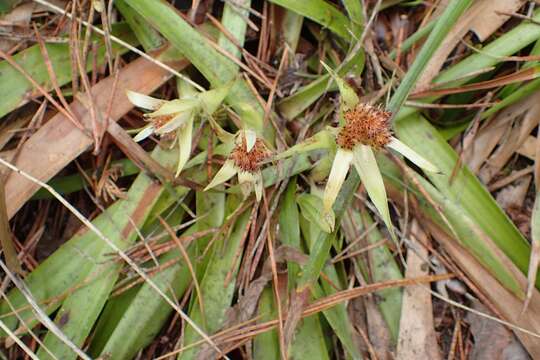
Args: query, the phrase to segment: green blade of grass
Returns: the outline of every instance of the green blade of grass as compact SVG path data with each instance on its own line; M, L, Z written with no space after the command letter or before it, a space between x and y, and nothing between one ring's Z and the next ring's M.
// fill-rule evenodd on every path
M223 13L221 21L222 25L234 39L235 43L231 42L224 33L220 32L218 39L218 45L229 53L237 58L241 58L241 52L239 47L243 49L247 27L246 19L249 17L249 9L251 4L251 0L243 0L237 2L238 6L236 6L230 3L226 2L224 6Z
M318 23L329 30L345 39L350 39L350 35L351 25L346 16L333 5L323 0L304 0L300 1L292 0L269 0L272 2L297 13Z
M293 177L290 181L283 198L279 214L279 225L280 239L282 244L290 246L300 250L301 248L299 218L298 208L295 201L297 184L296 177ZM294 289L297 278L301 268L294 262L287 262L288 278L288 289Z
M315 314L303 319L301 324L297 330L293 341L290 347L289 355L291 359L306 360L326 360L330 359L329 352L325 339L324 332L321 322L321 317L319 314Z
M124 303L121 298L109 300L113 309L102 315L90 348L90 354L95 357L101 356L113 359L132 359L136 353L153 341L155 336L169 317L172 310L163 299L155 296L155 291L144 283L131 298L128 303ZM185 264L175 264L153 275L153 281L166 293L172 290L175 297L180 297L188 287L192 279ZM181 257L179 251L171 251L164 256L160 257L160 265ZM183 234L188 235L194 232L192 227ZM121 317L116 319L115 309L120 312ZM122 294L122 298L131 294Z
M365 264L359 256L355 257L355 261L361 269L367 270L363 274L367 279L371 279L373 283L382 282L389 280L402 279L403 277L397 263L386 245L382 244L369 251L367 256L369 264ZM385 321L390 331L394 344L396 344L398 339L401 314L401 308L403 293L402 288L393 288L374 293L378 296L376 302ZM371 229L373 222L372 218L365 210L360 213L355 212L351 213L355 220L353 224L363 224L362 231L366 229ZM367 235L367 243L372 245L380 242L384 239L380 231L375 227Z
M103 251L103 243L97 239L93 232L81 231L63 245L44 261L26 277L25 281L38 302L47 302L47 311L50 312L60 306L63 299L83 283L83 279L87 277L91 270L96 264L95 260ZM120 237L119 229L130 228L130 216L138 204L134 201L119 200L108 208L107 212L100 215L92 223L110 238ZM18 290L13 290L8 293L8 298L15 308L20 308L26 305L24 298ZM2 320L12 328L17 327L17 319L11 315ZM0 314L5 314L11 311L6 302L2 302L0 306ZM33 319L30 309L21 312L21 317L26 320ZM51 303L51 299L57 300Z
M364 19L362 6L362 2L354 0L343 0L343 3L348 14L350 19L352 30L354 37L358 40L361 36L364 23Z
M115 325L110 337L98 335L95 344L93 342L91 349L94 356L109 356L113 359L125 359L132 358L138 351L151 342L165 321L173 311L162 298L155 296L155 291L148 284L143 284L141 288L130 304L121 320ZM197 216L201 218L182 235L187 235L221 226L225 212L225 195L218 193L200 193L197 200ZM157 273L154 280L160 288L173 291L178 298L183 294L193 279L187 264L183 260L178 263ZM208 235L200 238L189 246L186 250L198 274L204 273L205 267L208 263L209 255L202 259L198 259L214 235ZM179 250L175 249L158 258L161 265L176 259L183 258ZM170 240L169 236L162 241Z
M291 54L295 54L300 38L303 22L304 24L304 17L287 9L283 17L283 22L282 26L283 38L284 42L286 43Z

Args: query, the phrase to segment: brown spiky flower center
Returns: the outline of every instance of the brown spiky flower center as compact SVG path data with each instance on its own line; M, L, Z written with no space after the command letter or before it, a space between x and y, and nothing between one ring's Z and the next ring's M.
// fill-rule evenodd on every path
M170 114L166 115L161 115L153 117L152 118L152 122L155 129L159 129L170 121L175 117L175 114Z
M234 163L236 167L243 171L254 173L260 169L261 163L263 161L271 155L264 143L261 139L257 139L251 151L247 152L247 145L245 137L242 137L242 142L236 145L232 152L230 156Z
M377 149L383 147L390 142L392 136L389 121L391 113L367 104L359 104L353 109L344 112L345 124L338 134L336 141L339 147L344 149L351 150L358 144L368 145Z

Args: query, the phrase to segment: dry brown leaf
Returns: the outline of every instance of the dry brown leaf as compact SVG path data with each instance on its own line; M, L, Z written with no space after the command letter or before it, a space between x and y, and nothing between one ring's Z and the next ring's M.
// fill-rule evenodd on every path
M423 91L419 91L412 93L409 97L409 99L416 99L433 96L443 96L453 94L458 94L473 91L489 89L499 87L510 84L517 83L535 79L539 77L539 71L537 67L519 70L510 74L500 76L493 79L455 87L435 89L427 89Z
M511 332L502 325L480 316L472 313L467 313L466 320L470 326L470 330L474 339L474 347L470 359L477 360L525 360L529 359L527 352ZM478 301L474 300L471 307L481 312L491 314L489 310Z
M8 13L0 17L0 23L5 24L4 26L0 26L0 31L9 34L14 30L14 26L21 27L29 27L32 15L37 5L33 2L22 4L16 7ZM0 37L0 50L7 51L21 41L15 38L11 39L5 38Z
M404 288L403 301L401 315L399 336L397 348L397 359L412 359L417 358L437 360L442 358L438 345L434 328L431 294L427 291L423 285L417 285ZM429 274L429 267L425 265L428 258L428 253L425 247L421 246L420 243L427 244L428 240L424 232L419 228L418 223L414 220L411 227L411 232L415 234L411 239L415 250L408 251L406 277L412 278Z
M524 202L532 179L532 175L528 175L516 180L511 184L502 189L497 195L496 198L497 203L505 210L512 207L516 208L521 208Z
M502 138L502 142L495 152L490 156L485 165L481 168L479 176L484 183L489 183L527 139L533 129L537 126L540 119L540 94L537 93L524 100L521 104L526 112L524 118L518 126L514 126L508 135Z
M463 157L464 161L476 175L502 138L506 139L513 123L529 109L532 107L537 100L533 97L528 97L500 111L497 115L485 123L478 133L473 143L466 149Z
M477 0L461 17L448 34L443 42L435 53L431 58L423 73L417 83L415 92L417 91L428 88L432 80L440 71L445 61L458 43L469 30L473 30L482 41L488 37L504 23L508 20L509 16L499 14L496 12L515 12L526 2L523 0Z
M537 138L531 135L525 139L525 140L521 146L517 149L517 153L528 158L533 161L535 160L536 146Z
M377 357L378 360L382 360L391 359L391 344L392 342L390 332L384 319L376 304L373 296L369 295L364 298L364 302L366 310L368 332L369 340Z
M77 129L62 113L58 113L29 138L22 148L15 164L20 169L27 172L42 181L47 181L83 152L90 148L93 143L92 138ZM125 95L127 89L147 94L151 93L169 79L171 75L160 67L144 59L140 58L121 69L116 88L115 104L110 114L110 118L116 121L133 107ZM10 219L24 203L39 189L38 185L15 173L11 173L6 184L7 215ZM91 89L99 110L106 113L114 83L114 75L99 82ZM91 128L90 115L83 103L76 100L70 105L72 110L87 128Z

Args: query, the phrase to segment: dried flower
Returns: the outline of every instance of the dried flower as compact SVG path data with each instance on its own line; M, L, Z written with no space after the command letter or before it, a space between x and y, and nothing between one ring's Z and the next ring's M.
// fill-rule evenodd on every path
M257 201L261 200L263 188L263 180L261 170L262 162L270 156L270 152L262 139L258 138L254 132L250 130L241 130L228 141L234 141L234 147L225 163L205 189L205 191L225 182L237 174L240 186L245 196L249 195L254 188Z
M345 124L340 130L337 135L336 140L337 145L344 149L352 150L356 145L361 144L373 147L375 149L379 149L388 144L391 140L392 135L390 129L390 123L389 121L391 114L376 107L366 104L359 104L351 110L344 111Z

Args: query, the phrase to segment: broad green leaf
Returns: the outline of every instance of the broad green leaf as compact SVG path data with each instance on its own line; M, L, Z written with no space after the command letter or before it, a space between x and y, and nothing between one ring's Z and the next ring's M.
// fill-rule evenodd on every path
M444 193L437 191L433 185L423 178L419 176L415 176L419 182L443 211L452 228L447 230L449 234L457 233L457 239L500 283L522 300L525 296L524 289L521 288L519 279L506 264L511 262L505 259L506 255L497 248L492 238L489 238L486 233L470 214L461 206L444 195Z

